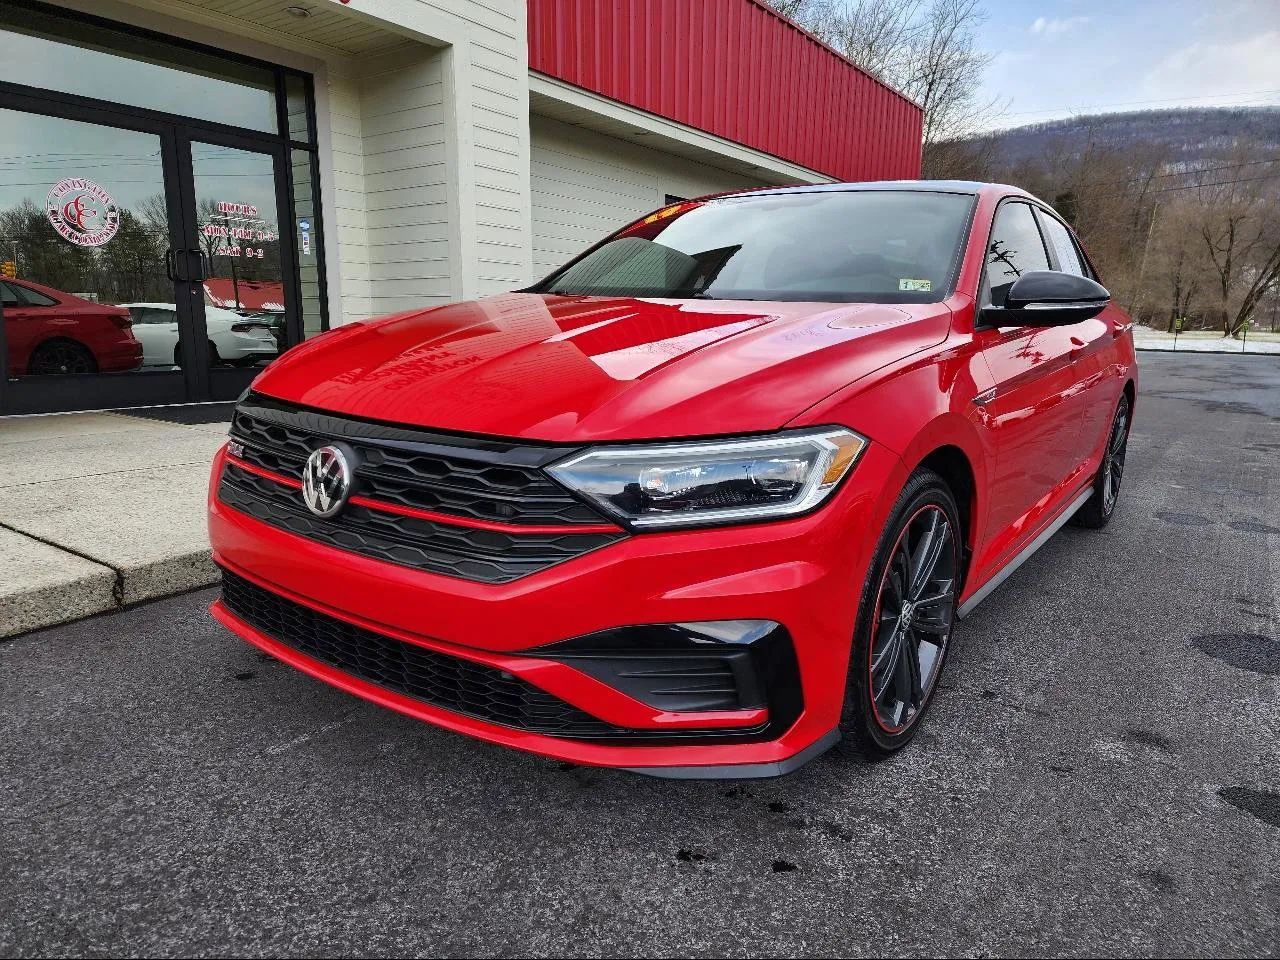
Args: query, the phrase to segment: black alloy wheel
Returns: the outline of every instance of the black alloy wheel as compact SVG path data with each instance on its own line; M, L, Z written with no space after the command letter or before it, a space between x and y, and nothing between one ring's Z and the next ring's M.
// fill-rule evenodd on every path
M962 537L955 500L945 482L930 470L915 473L900 496L878 546L864 589L850 663L842 725L862 754L871 758L885 757L909 743L936 690L950 642L961 583Z
M1127 395L1121 395L1107 440L1107 444L1093 486L1093 495L1073 516L1072 521L1075 525L1090 528L1099 528L1106 525L1114 512L1125 467L1130 421L1130 402Z
M92 353L84 346L71 340L57 339L42 343L32 354L28 363L28 374L35 375L76 374L93 373L97 371L97 363Z

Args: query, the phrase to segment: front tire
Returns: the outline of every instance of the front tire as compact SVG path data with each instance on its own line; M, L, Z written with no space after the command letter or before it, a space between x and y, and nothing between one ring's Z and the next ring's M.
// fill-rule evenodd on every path
M1094 480L1093 495L1070 519L1075 526L1095 529L1103 527L1108 523L1114 512L1124 471L1130 422L1130 402L1127 394L1122 394L1112 423L1102 461Z
M884 759L911 743L935 694L950 645L961 581L963 532L954 495L939 475L926 469L915 472L900 493L880 538L863 588L851 651L841 727L856 751L869 760Z

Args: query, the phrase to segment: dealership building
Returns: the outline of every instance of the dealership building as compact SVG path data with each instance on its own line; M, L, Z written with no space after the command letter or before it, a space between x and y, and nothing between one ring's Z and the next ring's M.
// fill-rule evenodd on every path
M4 338L0 338L0 414L232 400L279 350L342 323L520 288L638 215L680 198L767 185L918 177L920 166L921 109L756 0L67 0L55 3L4 0L0 7L0 256Z

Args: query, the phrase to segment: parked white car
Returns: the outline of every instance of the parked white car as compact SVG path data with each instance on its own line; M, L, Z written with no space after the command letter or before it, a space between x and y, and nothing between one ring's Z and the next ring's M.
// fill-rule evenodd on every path
M212 364L225 363L240 366L249 366L272 359L278 354L278 346L271 326L261 320L248 319L228 310L206 304L204 311ZM180 337L175 303L131 303L120 305L128 309L133 319L133 334L143 345L142 367L172 367L180 364L179 347Z

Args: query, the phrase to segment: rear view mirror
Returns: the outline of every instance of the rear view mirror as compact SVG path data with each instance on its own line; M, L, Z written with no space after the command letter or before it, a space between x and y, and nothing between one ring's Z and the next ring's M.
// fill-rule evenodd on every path
M1030 271L1017 278L1007 293L1004 308L988 307L983 310L983 323L989 326L1029 326L1048 327L1074 324L1095 317L1110 303L1110 295L1106 288L1089 278L1055 271Z

